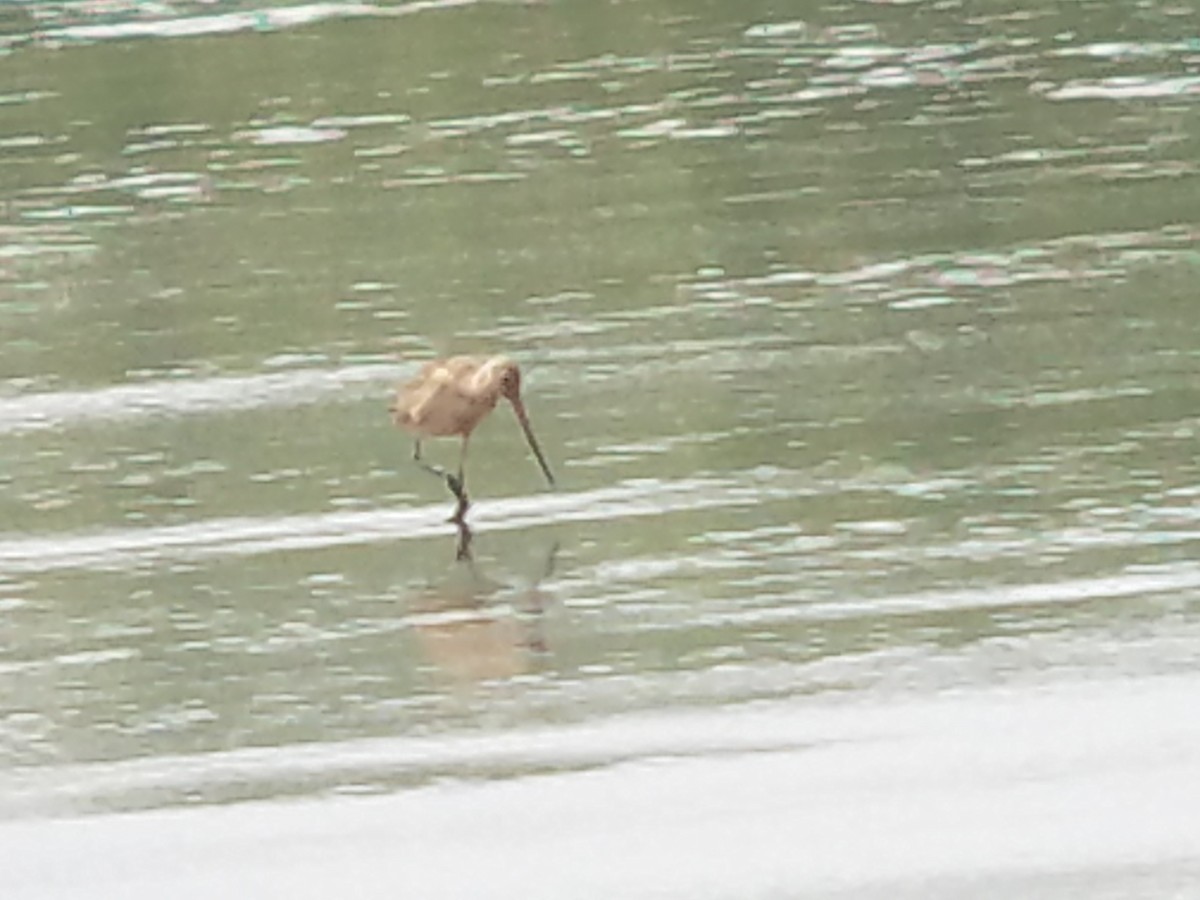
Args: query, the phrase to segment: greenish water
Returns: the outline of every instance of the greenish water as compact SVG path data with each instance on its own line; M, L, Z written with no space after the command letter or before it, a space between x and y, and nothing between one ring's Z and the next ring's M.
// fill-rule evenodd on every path
M911 865L863 875L823 881L757 844L737 889L705 876L711 896L960 895L962 881L999 873L1021 894L1092 897L1103 883L1157 895L1194 872L1194 857L1114 816L1107 834L1031 863L998 835L1024 833L1047 805L1070 823L1099 816L1076 785L1115 759L1182 810L1194 770L1163 768L1156 746L1200 746L1195 730L1168 712L1198 686L1200 307L1197 303L1200 52L1193 11L1174 3L628 3L156 4L115 2L12 4L0 16L0 812L14 847L49 829L195 809L201 831L285 798L328 819L327 841L388 825L336 825L347 793L418 804L434 856L482 852L463 835L474 817L434 792L556 789L565 841L616 835L637 815L594 809L586 827L568 812L604 777L615 797L642 789L643 766L661 766L667 785L640 812L708 797L694 823L666 822L671 849L630 864L628 882L591 881L594 896L698 896L680 860L712 859L726 827L818 834L821 810L869 810L880 795L911 811L961 802L964 822L990 821L997 857L908 854L903 841L943 841L954 817L876 836ZM471 442L471 561L461 561L446 490L410 463L410 443L388 420L390 391L425 359L453 353L505 353L521 363L531 417L561 484L549 493L507 409L498 409ZM1007 779L1046 778L1048 797L994 818L939 776L987 756L1013 721ZM929 769L842 796L805 762L810 749L857 785L862 743L912 732ZM1076 690L1096 707L1071 763L1043 728L1071 715ZM377 873L381 896L402 877L440 897L435 864L383 873L366 849L341 861ZM32 863L5 896L66 896ZM544 896L583 896L567 847ZM1118 722L1158 704L1164 712L1130 750ZM715 757L766 791L748 793L698 766ZM975 710L998 710L967 747L954 744ZM809 787L783 810L770 793L792 779ZM180 864L211 872L214 858L185 843ZM807 725L861 707L868 725ZM320 897L337 885L333 864L306 883ZM495 896L540 896L530 885L495 885ZM85 857L121 859L121 854L84 840ZM429 453L450 463L458 448L435 441Z

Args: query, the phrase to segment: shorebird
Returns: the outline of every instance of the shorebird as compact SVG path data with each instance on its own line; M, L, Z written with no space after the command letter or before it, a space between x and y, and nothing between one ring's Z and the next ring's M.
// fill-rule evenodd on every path
M465 488L464 468L471 434L502 397L510 402L528 443L551 488L556 483L534 434L520 394L520 370L514 362L503 356L485 357L457 356L426 363L413 379L400 387L390 408L394 423L414 436L413 459L421 466L444 480L459 502L452 521L460 521L469 504ZM457 436L462 438L457 475L422 461L421 442L425 438Z

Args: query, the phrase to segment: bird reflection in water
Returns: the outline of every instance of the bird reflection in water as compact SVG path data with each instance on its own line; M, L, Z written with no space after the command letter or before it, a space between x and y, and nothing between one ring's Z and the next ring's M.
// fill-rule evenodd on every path
M456 523L455 562L443 580L413 596L413 631L427 660L452 682L467 684L506 680L530 672L548 652L543 627L548 598L540 585L554 573L559 548L557 541L550 546L539 574L528 587L516 588L483 575L472 554L473 532L465 520L459 519Z

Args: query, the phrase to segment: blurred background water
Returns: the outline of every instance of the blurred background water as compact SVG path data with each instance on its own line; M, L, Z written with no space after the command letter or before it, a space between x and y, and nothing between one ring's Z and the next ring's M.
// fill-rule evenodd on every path
M156 896L154 855L120 856L172 821L221 845L173 844L200 897L216 867L279 888L296 866L228 857L236 840L258 841L303 817L343 854L288 886L288 896L329 896L347 865L369 873L367 895L489 895L445 880L495 849L476 823L518 808L508 863L557 839L561 853L540 880L492 881L492 896L532 896L961 896L963 883L1040 896L1185 896L1199 865L1171 827L1196 798L1200 735L1185 713L1200 655L1200 387L1200 181L1200 32L1192 5L1174 2L545 2L282 3L66 1L4 4L0 19L0 846L24 849L5 896L79 896L58 869L68 846L115 896ZM508 410L500 408L472 441L472 560L458 561L447 492L410 463L410 443L388 420L389 393L425 359L458 352L507 354L522 363L531 417L561 484L547 493ZM795 855L837 809L870 820L882 795L893 799L899 825ZM1155 812L1154 832L1091 778L1116 767ZM1033 861L1018 837L1045 822L1100 830L1059 844L1043 834ZM570 852L572 838L623 858L600 877ZM425 851L398 858L371 843L396 829ZM999 789L972 807L946 769ZM1036 780L1044 794L1006 809L1007 788ZM968 822L991 852L954 847ZM548 790L556 829L529 811ZM1056 729L1085 708L1083 730Z

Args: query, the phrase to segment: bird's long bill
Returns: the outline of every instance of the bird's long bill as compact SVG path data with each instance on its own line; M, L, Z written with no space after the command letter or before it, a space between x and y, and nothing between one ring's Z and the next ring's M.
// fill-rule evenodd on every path
M534 454L551 487L555 487L555 481L547 462L534 434L527 414L522 402L518 397L511 400L516 416L528 443Z

